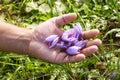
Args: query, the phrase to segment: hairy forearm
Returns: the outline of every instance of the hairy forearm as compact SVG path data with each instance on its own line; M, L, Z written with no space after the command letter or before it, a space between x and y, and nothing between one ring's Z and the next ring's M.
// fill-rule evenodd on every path
M29 46L30 40L31 42L31 37L32 35L31 30L23 28L22 28L12 25L5 23L1 23L0 21L0 51L14 52L19 53L28 53Z

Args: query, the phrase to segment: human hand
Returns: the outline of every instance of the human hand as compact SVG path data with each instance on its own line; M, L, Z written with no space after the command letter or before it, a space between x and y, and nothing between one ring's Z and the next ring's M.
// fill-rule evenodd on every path
M85 48L80 51L80 54L75 55L71 56L64 52L60 52L62 51L60 49L55 47L50 49L46 43L45 44L45 40L48 36L53 35L63 35L61 34L65 31L59 28L59 27L66 24L71 22L77 18L77 15L74 13L69 13L71 14L66 14L61 16L52 18L46 21L41 24L34 30L33 31L32 36L33 36L29 46L29 54L35 57L44 61L47 61L48 62L60 64L60 63L73 62L79 61L83 59L85 59L85 57L90 55L98 50L98 46L101 44L101 40L97 39L91 41L87 41L87 43L85 47ZM92 30L83 32L82 34L84 39L89 39L94 37L98 35L99 31L100 30L94 29Z

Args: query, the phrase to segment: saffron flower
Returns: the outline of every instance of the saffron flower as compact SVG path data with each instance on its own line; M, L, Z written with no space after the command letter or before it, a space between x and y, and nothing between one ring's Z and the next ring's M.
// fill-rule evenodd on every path
M57 43L57 46L63 49L66 49L72 45L72 43L68 42L60 41L62 42Z
M116 77L117 71L115 70L108 76L111 78L115 78Z
M82 29L80 24L78 23L76 24L74 24L72 29L69 29L64 32L61 36L56 35L52 35L46 38L45 41L46 42L48 43L49 48L52 48L56 46L59 47L64 50L67 54L71 55L75 55L80 53L80 50L84 48L86 44L87 41L83 39L82 34Z
M86 40L83 40L79 41L75 43L75 46L79 46L81 50L84 46L85 46L87 41Z
M52 35L48 37L45 39L45 42L47 42L49 46L49 48L50 48L54 47L57 43L59 39L58 35Z
M66 31L65 31L62 36L63 37L61 37L63 41L72 42L76 42L78 39L77 35L74 29L70 29Z
M72 46L68 48L67 48L66 52L70 55L74 55L79 53L80 47L76 46Z
M77 24L72 25L74 26L74 30L76 33L77 38L78 37L82 37L82 29L80 24L79 23Z

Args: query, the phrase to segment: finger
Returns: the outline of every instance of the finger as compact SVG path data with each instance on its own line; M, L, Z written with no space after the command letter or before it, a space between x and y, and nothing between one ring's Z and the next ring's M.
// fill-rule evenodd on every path
M87 31L83 32L83 34L82 34L84 39L87 39L92 38L98 35L99 31L98 29L94 29Z
M79 61L83 59L85 59L85 55L83 54L79 54L74 56L66 55L68 54L64 52L60 52L62 53L59 53L56 57L54 61L54 63L61 64L61 63L74 62Z
M103 42L99 39L94 39L96 40L89 41L87 42L86 47L92 46L93 45L100 46L102 43Z
M58 53L54 61L54 63L61 64L61 63L65 63L64 60L64 59L67 55L67 53L63 52L59 52L61 53Z
M88 47L83 49L80 53L84 54L85 56L89 56L93 54L91 53L95 53L98 49L99 48L95 45Z
M53 23L54 21L57 26L61 26L65 24L69 23L73 21L77 18L77 14L75 13L68 13L70 14L65 14L61 16L56 17L51 19Z
M77 62L81 60L85 59L85 55L83 54L77 54L79 55L71 56L67 55L64 59L63 63L64 61L65 63L68 62Z

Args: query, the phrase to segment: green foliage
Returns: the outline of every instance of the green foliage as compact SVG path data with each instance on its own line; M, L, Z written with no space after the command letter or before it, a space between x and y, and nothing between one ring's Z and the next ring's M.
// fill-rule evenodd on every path
M119 25L120 27L120 7L119 9L120 4L120 0L0 0L0 13L1 13L0 17L0 21L2 21L17 25L21 27L30 28L34 28L40 24L41 23L49 19L50 18L61 15L67 13L71 13L73 12L78 14L78 19L72 23L78 22L82 24L84 30L89 30L95 28L99 29L101 31L99 36L96 38L99 38L103 40L103 44L99 47L99 51L94 54L93 57L89 57L86 59L82 61L74 63L61 64L61 65L52 64L44 62L29 56L21 55L13 54L15 53L0 52L0 79L3 80L114 80L119 80L120 78L120 57L119 53L120 53L119 47L120 30ZM73 23L61 27L65 29L70 28L69 26ZM117 71L115 75L112 74L115 72L113 71ZM114 77L110 77L110 75L113 75L113 76ZM105 63L106 65L103 64Z

